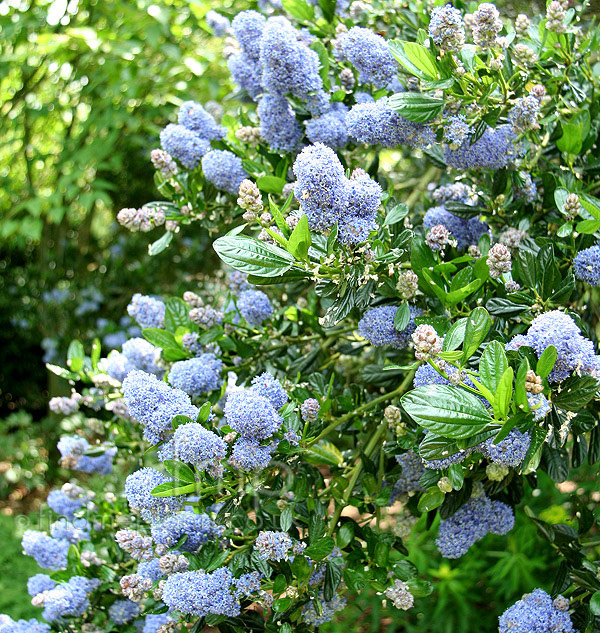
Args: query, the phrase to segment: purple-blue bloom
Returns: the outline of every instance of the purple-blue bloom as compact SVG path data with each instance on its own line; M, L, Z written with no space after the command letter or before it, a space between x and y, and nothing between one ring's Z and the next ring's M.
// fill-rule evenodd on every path
M126 478L124 492L131 509L140 511L143 517L149 521L160 519L167 515L180 509L183 502L183 497L154 497L150 494L154 488L161 484L174 481L173 478L167 476L154 469L146 467L139 470L133 473Z
M196 552L204 543L217 540L223 533L225 527L217 525L207 514L197 514L193 512L184 511L169 516L162 520L153 524L151 529L152 537L157 544L166 546L170 548L175 546L184 535L187 537L185 541L177 549L184 552Z
M207 140L203 139L194 132L181 125L175 124L169 124L160 132L160 140L162 148L183 165L186 169L193 169L198 166L202 158L210 149L210 144Z
M156 298L136 293L127 307L128 314L135 319L141 328L164 328L165 304Z
M192 396L196 396L209 393L220 388L223 382L220 373L223 367L222 360L211 353L205 353L196 358L175 362L172 366L168 377L170 384L174 387L183 391Z
M532 593L526 594L499 617L499 633L576 633L568 612L569 601L559 595L553 602L550 595L540 589L535 589Z
M363 316L359 323L358 327L360 334L374 346L379 347L389 345L397 349L401 349L407 346L410 340L411 335L415 329L415 317L422 314L422 310L410 306L410 310L411 316L408 324L405 329L399 331L395 328L394 321L398 307L387 305L370 309Z
M596 244L577 253L573 261L573 272L576 278L594 287L600 286L600 245Z
M206 180L213 184L218 189L233 194L237 194L242 181L248 177L248 174L242 166L242 162L240 158L228 150L211 150L202 157L202 169Z

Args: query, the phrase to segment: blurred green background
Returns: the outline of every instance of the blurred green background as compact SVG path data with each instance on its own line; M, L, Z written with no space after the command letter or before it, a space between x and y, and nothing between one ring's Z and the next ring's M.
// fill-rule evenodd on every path
M191 227L157 258L147 257L148 235L125 232L114 220L121 207L137 207L160 196L154 188L150 152L157 144L158 134L183 100L193 99L217 108L231 87L219 44L210 38L203 15L211 8L230 16L253 4L245 2L214 4L206 0L0 0L0 434L0 542L0 612L16 617L36 617L40 611L30 605L25 589L27 577L38 571L34 561L21 555L20 537L27 521L39 522L40 503L48 489L66 480L69 474L59 469L55 448L57 437L68 428L46 410L49 397L66 393L66 387L46 371L44 362L63 363L69 341L74 337L86 342L99 335L108 349L131 332L132 323L122 316L133 292L175 294L191 287L214 267L208 236ZM422 575L435 581L436 591L407 614L383 607L381 597L368 592L349 598L349 605L338 620L321 628L326 633L414 633L494 630L497 614L534 586L550 587L557 561L550 546L535 538L535 527L521 516L519 527L506 539L489 536L458 562L442 561L433 544L435 529L411 538L409 549ZM541 481L540 505L532 508L549 522L568 521L566 500L574 489L595 502L595 480L583 469L578 469L576 482L566 482L559 491L547 478ZM514 3L505 6L506 15L538 11L536 7Z

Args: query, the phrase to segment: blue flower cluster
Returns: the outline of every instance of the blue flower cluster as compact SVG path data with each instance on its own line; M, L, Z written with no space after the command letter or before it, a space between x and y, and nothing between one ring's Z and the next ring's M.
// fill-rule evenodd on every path
M97 473L103 475L110 474L113 469L113 459L117 452L116 447L107 446L102 455L92 456L85 455L86 451L91 448L89 442L84 438L76 436L63 436L57 444L57 448L61 455L61 463L63 467L87 473Z
M361 175L351 179L346 178L343 167L334 151L321 142L304 149L298 156L294 164L294 173L297 179L294 191L295 195L308 219L311 229L323 232L328 230L338 222L338 237L343 244L357 244L366 240L369 234L376 226L375 222L381 196L381 187L366 175Z
M178 114L178 123L188 129L194 132L203 139L209 140L219 140L225 137L227 133L227 129L217 124L213 116L201 105L193 101L187 101L181 104Z
M497 128L488 128L478 140L471 144L470 135L457 149L452 149L448 144L445 148L445 160L449 167L462 170L475 169L500 169L506 166L519 155L520 149L516 142L516 136L511 125L502 125Z
M137 603L130 600L117 600L109 607L108 614L115 624L119 625L128 623L135 619L139 613L140 609L139 605Z
M440 522L438 537L435 543L443 557L453 559L462 557L473 544L486 536L488 532L503 535L509 532L514 525L514 513L510 507L499 501L492 501L485 495L481 489L476 489L472 498L453 515L447 519Z
M301 408L301 416L304 421L316 421L320 410L320 403L314 398L308 398L302 403Z
M287 402L289 398L287 393L279 381L268 372L265 372L253 378L251 382L251 386L250 390L268 399L272 405L276 410L280 410Z
M84 518L74 519L72 522L64 517L50 525L50 533L53 538L60 540L64 540L70 543L75 544L83 540L90 540L90 535L91 527L88 521Z
M186 540L178 546L178 550L186 552L195 552L205 543L219 539L223 535L224 527L218 525L206 514L198 514L188 511L184 511L169 516L152 524L151 533L156 544L165 546L170 548L175 546L184 535Z
M34 619L28 621L23 619L16 621L4 614L0 614L0 633L51 633L51 629L49 624L39 622Z
M345 147L348 142L348 130L346 119L348 108L342 103L338 102L333 104L328 111L320 116L312 118L305 123L306 134L311 143L322 143L334 149L339 149Z
M127 307L128 314L135 319L141 328L164 328L164 321L166 308L164 303L156 298L136 293Z
M83 494L83 489L73 486L71 491L68 493L63 490L53 490L48 494L47 501L50 508L58 514L71 518L73 517L74 513L86 505L89 499L87 495Z
M423 219L423 225L424 229L428 230L438 225L443 225L450 233L452 238L456 240L457 248L461 250L471 245L476 245L483 234L489 231L487 223L480 221L477 217L463 218L458 216L446 210L445 206L437 206L429 209L426 213Z
M80 616L90 607L89 595L101 582L96 579L90 579L79 576L73 576L65 583L58 584L53 588L44 593L42 603L44 607L43 616L47 621L52 622L68 616Z
M149 442L156 444L170 435L172 419L177 415L184 415L194 420L198 417L199 409L191 404L190 397L184 392L179 389L174 389L154 376L138 370L131 371L123 382L123 399L129 409L130 415L144 427L144 436Z
M522 133L534 128L538 127L537 119L540 109L540 102L535 96L526 96L518 99L508 115L508 120L512 127L515 133Z
M34 559L41 568L54 571L66 568L67 564L67 556L70 545L68 541L55 539L42 532L31 530L26 530L22 538L22 547L25 554L34 558Z
M563 312L556 310L542 314L534 319L525 335L517 335L505 346L510 350L525 345L532 347L539 358L548 346L555 345L557 352L557 360L548 378L549 382L558 382L567 378L573 373L597 375L600 364L600 358L595 354L594 343L583 336L573 318Z
M214 36L219 37L224 36L230 27L230 21L224 16L213 10L209 10L204 17L207 25L212 31ZM147 633L144 629L144 633Z
M192 396L196 396L209 393L220 388L223 382L220 373L223 367L222 360L211 353L205 353L196 358L175 362L172 366L169 373L169 381L172 386L183 391Z
M223 439L197 422L194 422L178 426L173 436L171 449L173 458L193 465L200 471L206 471L213 476L218 477L222 476L223 470L221 462L226 457L227 446Z
M336 52L340 59L350 62L359 72L359 83L364 84L372 84L377 88L383 88L393 80L397 70L397 64L390 52L387 43L384 38L368 29L360 27L353 27L338 37L336 43Z
M576 278L594 287L600 286L600 245L597 244L577 253L573 261L573 272Z
M193 571L174 574L168 577L164 585L162 599L167 606L182 613L204 617L211 614L235 617L241 613L239 596L235 589L235 580L229 569L221 567L210 573L206 573L202 571Z
M403 330L399 331L395 328L394 321L398 307L387 305L373 308L366 312L359 322L358 327L360 334L374 346L379 347L389 345L397 349L403 349L408 345L411 335L414 331L416 326L414 321L415 317L423 314L421 309L410 306L410 312L411 316L408 324Z
M246 321L250 325L257 327L261 326L263 322L272 316L274 309L267 295L263 291L252 289L241 291L237 299L236 305L239 313Z
M125 481L124 492L131 509L140 511L141 515L148 521L158 520L180 509L183 502L182 497L155 497L150 494L154 488L161 484L173 481L173 479L154 469L145 467L128 476Z
M232 450L229 462L233 467L243 471L259 471L267 468L271 460L275 447L272 445L260 445L258 442L241 437L236 442Z
M461 12L455 8L450 3L442 7L436 7L432 12L429 27L429 35L438 48L443 51L450 51L457 52L461 50L465 41L465 30Z
M560 595L554 600L551 596L541 589L535 589L532 593L524 595L520 600L506 610L499 618L499 633L576 633L568 612L569 601Z
M302 127L296 118L294 111L286 98L282 96L266 94L260 101L257 108L257 112L260 122L260 133L273 151L288 152L294 151L299 145L303 135Z
M185 349L196 356L198 356L202 353L203 347L199 340L200 336L197 332L192 332L183 334L182 339L182 344Z
M419 481L425 470L422 459L413 451L408 452L395 456L398 463L402 468L401 476L394 485L393 492L391 496L395 499L398 495L423 490Z
M330 601L325 600L324 596L321 592L318 597L311 599L302 609L302 619L306 624L317 627L332 620L337 612L343 609L347 603L346 599L336 593ZM317 600L319 604L319 608L314 605Z
M293 542L290 536L285 532L261 531L258 535L254 543L255 549L261 559L271 561L280 561L289 559L290 552L293 547Z
M55 587L57 583L46 574L39 573L29 578L27 584L27 590L29 595L33 597L45 591L49 591Z
M166 613L162 614L149 614L145 616L143 623L143 627L140 633L158 633L158 630L163 626L173 621L170 615Z
M211 150L202 157L202 167L203 173L207 181L213 184L217 189L225 191L233 195L237 195L241 183L244 179L248 178L248 174L242 165L241 158L227 150Z
M493 438L488 439L480 448L483 454L494 463L508 467L517 468L523 461L529 448L532 439L528 433L522 433L517 429L512 429L506 437L496 445Z
M355 104L346 116L346 124L349 137L357 143L372 145L379 145L392 148L401 145L407 145L413 148L425 148L435 143L435 134L430 126L420 123L416 123L402 117L396 111L389 107L387 98L384 97L374 102L370 101Z

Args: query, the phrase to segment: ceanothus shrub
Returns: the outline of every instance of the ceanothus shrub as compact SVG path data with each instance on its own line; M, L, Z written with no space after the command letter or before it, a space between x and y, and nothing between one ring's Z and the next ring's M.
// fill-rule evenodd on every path
M495 596L499 631L555 632L594 631L600 626L600 598L594 540L595 516L582 499L573 499L573 525L550 525L528 508L541 472L560 483L585 461L592 467L600 460L598 321L600 202L595 193L598 72L589 52L598 48L599 33L578 11L554 0L543 17L507 19L490 2L474 6L471 14L438 3L427 16L420 5L409 3L410 21L388 3L294 2L260 3L265 12L243 11L230 21L212 10L206 24L223 42L237 102L219 122L201 103L185 102L151 154L162 201L119 212L119 222L133 231L164 231L149 247L152 256L172 245L192 221L219 235L213 246L225 266L211 281L194 282L182 298L145 296L133 289L128 313L139 323L142 335L111 351L95 346L89 357L74 343L68 369L53 369L72 382L74 394L51 405L67 415L81 407L104 412L105 432L95 437L64 437L58 445L65 467L109 477L116 492L92 497L75 482L51 493L47 504L60 517L50 534L27 531L22 546L47 572L31 579L30 589L49 622L60 616L83 631L140 629L160 633L213 626L223 631L308 632L335 618L354 592L375 591L402 622L403 611L419 612L421 599L436 590L435 580L407 560L414 530L444 564L459 566L475 544L516 533L520 521L532 521L560 558L560 575L552 587L543 571L527 595L512 605ZM118 527L97 525L99 512L128 518ZM0 630L20 631L25 624L0 621Z

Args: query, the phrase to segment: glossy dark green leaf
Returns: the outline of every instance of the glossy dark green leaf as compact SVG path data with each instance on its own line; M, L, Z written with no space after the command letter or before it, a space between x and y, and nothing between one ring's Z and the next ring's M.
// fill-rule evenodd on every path
M508 367L508 363L503 345L497 341L491 341L485 348L480 359L479 366L479 376L482 383L492 394L496 391L504 373Z
M295 259L291 254L281 248L250 237L238 236L226 236L216 240L213 246L218 255L225 263L242 272L262 277L278 277L286 272L293 266Z

